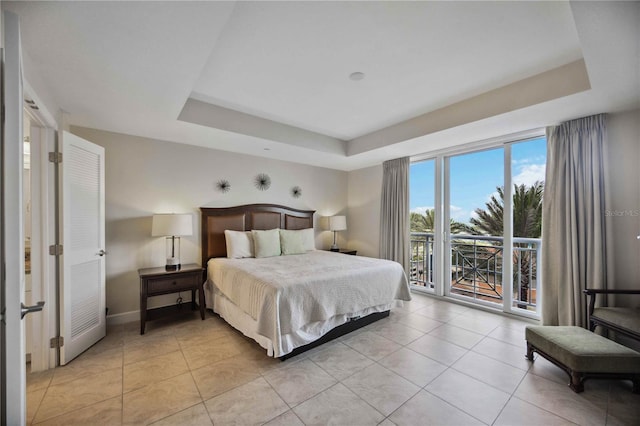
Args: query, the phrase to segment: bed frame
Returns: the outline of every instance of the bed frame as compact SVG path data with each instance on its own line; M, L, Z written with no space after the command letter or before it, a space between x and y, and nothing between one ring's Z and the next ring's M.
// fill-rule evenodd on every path
M308 228L313 228L313 218L315 211L309 210L300 210L273 204L252 204L239 206L220 208L201 207L202 251L202 266L206 267L208 260L214 257L226 257L226 242L224 232L226 230L244 231L255 230L267 230L277 228L291 230L296 230Z
M309 210L300 210L280 205L270 204L252 204L231 207L219 208L201 207L201 218L202 264L205 269L209 259L216 257L227 257L224 230L248 231L253 229L258 230L265 230L278 228L282 229L295 230L313 228L315 211ZM289 354L280 357L281 360L291 357L388 316L390 311L385 311L354 319L331 330L319 339L304 346L297 348Z

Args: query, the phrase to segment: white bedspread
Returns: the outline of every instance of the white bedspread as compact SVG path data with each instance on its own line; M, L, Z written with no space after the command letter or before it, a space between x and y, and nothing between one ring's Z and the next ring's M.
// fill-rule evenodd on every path
M208 263L208 278L224 295L257 322L259 334L270 339L278 347L282 336L313 322L323 321L336 316L362 311L367 308L391 303L397 300L410 301L411 297L406 276L400 264L390 261L323 251L313 251L305 254L256 259L252 258L239 259L213 258Z

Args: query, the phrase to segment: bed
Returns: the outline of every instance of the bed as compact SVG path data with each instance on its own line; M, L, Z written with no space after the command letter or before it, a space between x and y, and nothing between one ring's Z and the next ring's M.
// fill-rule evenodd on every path
M390 309L411 299L406 275L398 263L389 261L318 250L299 251L294 254L266 257L227 258L227 238L245 231L256 230L253 234L256 238L280 232L267 230L286 230L281 234L296 236L309 235L309 228L313 228L314 211L300 210L274 204L253 204L226 208L202 208L202 264L207 266L207 280L205 284L206 306L222 317L225 321L266 349L267 355L284 359L388 316Z

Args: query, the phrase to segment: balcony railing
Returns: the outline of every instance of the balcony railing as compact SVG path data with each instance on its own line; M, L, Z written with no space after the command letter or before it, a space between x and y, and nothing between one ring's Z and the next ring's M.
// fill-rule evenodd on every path
M411 232L411 238L410 261L410 284L416 285L432 289L434 288L433 263L434 247L434 234L423 232Z
M461 235L451 235L451 255L450 292L478 299L502 304L503 296L503 255L504 251L503 238L495 236ZM540 287L538 270L541 239L513 237L513 277L512 302L514 307L536 311L537 292ZM412 285L434 289L434 233L411 232L411 261L410 280Z

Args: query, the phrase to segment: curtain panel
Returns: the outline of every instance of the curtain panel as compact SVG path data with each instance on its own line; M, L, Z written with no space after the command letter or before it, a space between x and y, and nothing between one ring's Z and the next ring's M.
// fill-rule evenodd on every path
M542 244L542 321L544 325L586 325L586 299L581 290L587 288L606 289L607 266L605 204L605 156L606 130L605 115L601 114L570 121L546 129L547 143L547 159L543 205Z
M410 161L409 157L405 157L387 161L383 163L383 174L381 204L380 258L396 261L401 264L406 272L409 266L410 235L409 230L409 169Z

